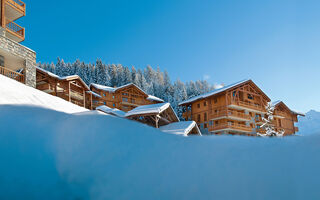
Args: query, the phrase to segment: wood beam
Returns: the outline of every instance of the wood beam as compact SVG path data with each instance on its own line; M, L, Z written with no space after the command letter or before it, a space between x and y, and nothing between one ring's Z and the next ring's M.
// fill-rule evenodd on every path
M5 0L2 0L1 3L1 25L5 30Z

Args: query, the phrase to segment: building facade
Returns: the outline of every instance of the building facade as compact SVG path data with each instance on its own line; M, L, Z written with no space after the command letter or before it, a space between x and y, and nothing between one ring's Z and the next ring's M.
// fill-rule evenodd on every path
M91 91L101 96L93 96L93 100L92 104L94 109L99 106L105 105L111 108L116 108L125 112L127 112L137 107L142 105L146 105L160 103L164 102L164 101L156 97L149 95L133 83L132 83L119 87L111 87L95 84L91 84L90 87Z
M262 132L265 130L259 129L263 122L261 118L265 116L266 112L265 106L271 101L269 97L251 80L244 80L213 91L209 93L195 97L180 103L179 105L184 107L183 119L188 120L192 120L196 121L202 133L215 134L231 134L252 135L256 135L257 132ZM294 134L298 129L294 127L294 123L290 124L284 122L297 122L297 114L291 112L287 115L284 115L281 124L276 124L278 129L283 128L287 130L286 134ZM280 122L275 119L274 123Z
M84 82L78 75L69 76L65 77L60 77L45 70L37 67L36 70L36 88L51 95L59 97L63 99L79 106L84 107L88 109L92 109L92 97L94 94Z
M1 18L0 29L0 74L4 75L32 87L36 87L36 53L32 50L20 44L25 38L25 29L14 22L18 19L25 16L25 12L26 8L25 3L19 0L0 0L0 6L1 4L0 13ZM23 74L17 71L23 69Z

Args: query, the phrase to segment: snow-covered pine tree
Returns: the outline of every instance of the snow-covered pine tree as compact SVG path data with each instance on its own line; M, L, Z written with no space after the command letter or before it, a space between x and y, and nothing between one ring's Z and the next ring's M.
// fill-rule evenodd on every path
M262 128L267 132L263 133L257 133L257 135L265 137L268 136L275 136L280 137L284 135L285 131L284 130L278 131L280 132L275 131L275 129L273 123L274 117L273 115L275 107L274 106L271 102L268 102L267 106L266 104L267 115L266 113L267 118L263 117L262 120L265 122L259 127Z

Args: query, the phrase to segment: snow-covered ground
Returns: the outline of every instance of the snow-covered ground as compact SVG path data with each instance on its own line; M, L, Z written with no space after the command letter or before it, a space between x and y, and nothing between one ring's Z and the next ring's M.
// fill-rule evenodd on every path
M182 137L178 135L163 133L158 130L133 121L108 115L101 114L97 111L81 111L80 107L73 107L67 102L61 102L56 98L41 92L37 93L34 89L25 87L21 84L15 87L26 91L9 91L5 88L6 84L14 90L12 83L0 75L0 199L144 199L151 200L174 199L254 199L320 199L320 193L318 187L320 183L320 157L316 155L320 152L320 133L301 137L267 138L257 138L236 136ZM65 106L72 111L82 112L77 114L69 114L63 111ZM55 105L51 107L47 105L47 101Z
M72 113L87 111L87 109L83 108L57 97L53 97L53 96L33 88L29 87L25 85L2 75L0 75L0 105L14 105L12 104L21 105L30 105L39 106L59 111L61 112Z

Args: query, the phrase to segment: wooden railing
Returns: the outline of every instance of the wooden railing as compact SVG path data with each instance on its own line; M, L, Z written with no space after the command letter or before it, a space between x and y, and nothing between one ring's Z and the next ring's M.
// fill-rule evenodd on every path
M14 22L7 20L6 22L6 26L7 30L8 30L12 33L21 38L24 39L25 35L25 29Z
M252 109L264 112L265 110L265 109L262 105L249 102L243 101L231 101L232 106L233 105L236 105L249 108Z
M25 13L25 3L19 0L6 0L6 2L19 10L24 13Z
M7 68L0 66L0 74L13 79L18 81L22 83L25 83L25 79L23 74L18 73Z
M222 123L224 124L215 125L209 129L211 130L209 131L215 131L225 129L230 129L239 130L249 132L253 131L252 130L252 128L248 126L242 124L232 123Z
M244 113L239 112L231 110L226 110L228 109L225 108L217 110L217 112L215 112L212 114L211 114L210 118L212 119L222 117L233 117L249 120L252 118L250 116Z

